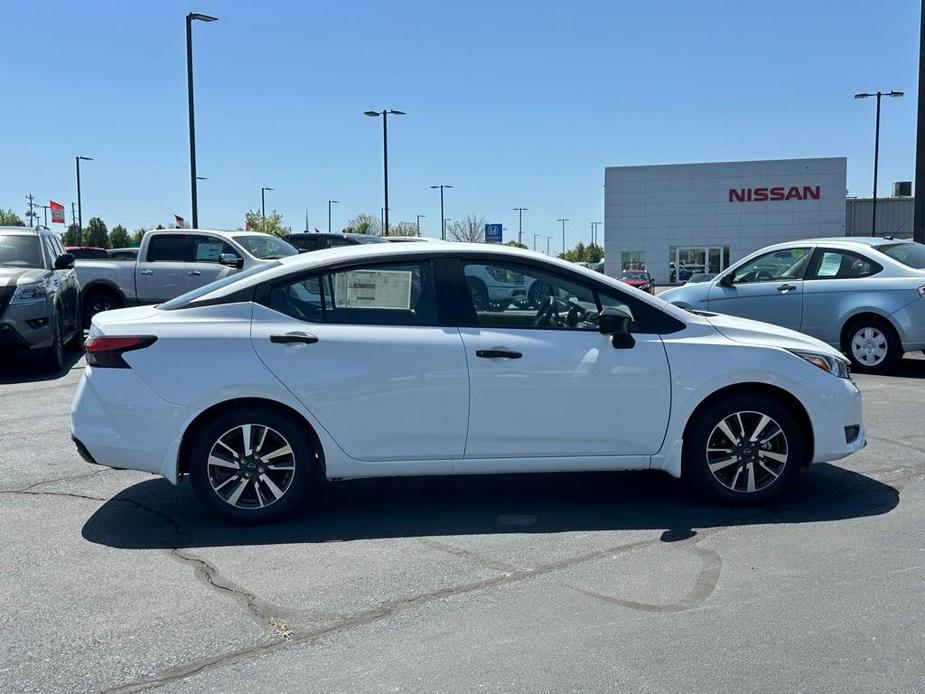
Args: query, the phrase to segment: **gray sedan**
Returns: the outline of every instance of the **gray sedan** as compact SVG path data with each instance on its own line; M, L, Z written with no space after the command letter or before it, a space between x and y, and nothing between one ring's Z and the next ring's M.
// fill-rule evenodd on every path
M925 245L883 238L842 237L804 240L770 246L747 257L709 282L684 286L664 292L660 298L690 308L734 315L775 324L803 332L820 339L845 352L856 366L871 371L886 371L906 352L925 349Z

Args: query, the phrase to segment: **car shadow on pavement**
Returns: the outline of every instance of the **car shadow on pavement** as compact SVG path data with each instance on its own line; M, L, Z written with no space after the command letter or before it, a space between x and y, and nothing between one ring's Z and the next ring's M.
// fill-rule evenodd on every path
M129 487L102 505L84 525L81 535L90 542L119 548L140 549L330 542L363 539L514 533L553 533L574 531L651 529L666 531L665 537L683 537L695 528L831 521L886 514L899 503L898 490L863 475L833 465L818 464L802 475L797 486L782 500L763 507L737 507L709 504L691 496L680 481L659 472L625 473L572 473L522 475L370 479L331 483L317 501L302 513L271 525L233 526L207 513L196 500L187 481L175 488L164 480L149 480Z
M30 354L15 354L7 361L0 364L0 385L35 382L52 381L62 377L75 367L83 356L83 348L70 346L66 349L64 355L64 368L59 371L50 371L43 365L38 357Z

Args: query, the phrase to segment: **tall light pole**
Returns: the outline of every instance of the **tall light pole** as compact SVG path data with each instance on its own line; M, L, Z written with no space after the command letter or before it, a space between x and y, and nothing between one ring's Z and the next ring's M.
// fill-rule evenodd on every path
M537 238L541 235L539 234L533 234L533 245L532 250L536 252L536 248Z
M528 211L528 208L517 207L519 208L514 208L514 211L517 211L519 216L518 241L518 243L522 245L522 234L523 236L522 227L522 215L523 211Z
M368 111L364 112L366 116L373 117L382 117L383 127L383 154L384 176L384 198L383 235L388 237L389 223L388 177L388 156L387 133L387 117L389 114L396 115L406 115L404 112L393 109L384 109L381 111Z
M82 234L82 218L81 195L80 168L80 161L93 161L93 158L82 156L75 156L76 168L77 198L78 220L78 232Z
M591 224L591 243L597 245L597 227L602 223L599 221L592 221Z
M332 205L340 202L336 200L328 200L328 233L330 234L332 231Z
M546 247L547 245L546 254L550 256L550 244L552 237L551 235L547 235L546 240L547 238L547 242Z
M441 238L446 241L446 220L444 212L444 188L453 188L453 186L448 184L431 185L430 189L439 189L440 193L441 226Z
M875 145L874 162L873 188L872 211L872 235L876 237L876 219L878 170L879 154L880 124L881 100L881 96L898 97L902 97L905 93L893 90L889 92L859 93L854 95L854 99L864 99L870 97L876 97Z
M425 215L418 214L416 216L417 236L420 237L421 235L420 222L421 218L423 218L427 216Z
M192 24L194 20L206 22L212 22L218 19L212 16L198 13L187 13L186 18L186 38L187 60L188 95L190 159L191 206L192 210L192 228L198 228L198 209L197 186L195 137L194 112L193 69L192 56Z
M266 226L265 223L266 219L265 210L265 191L274 191L275 189L271 187L261 187L261 219L264 227L263 231L265 231Z
M569 218L560 218L556 220L562 223L562 243L563 253L565 253L566 245L566 230L565 225L567 221L570 221Z

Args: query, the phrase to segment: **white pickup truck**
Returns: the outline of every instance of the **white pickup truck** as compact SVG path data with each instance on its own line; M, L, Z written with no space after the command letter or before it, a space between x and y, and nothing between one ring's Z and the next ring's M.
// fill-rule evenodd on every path
M281 239L272 235L248 231L179 230L151 230L143 237L136 260L79 260L74 264L81 287L84 326L88 326L93 315L101 311L133 305L160 303L244 269L271 262L281 257L298 254L297 249Z

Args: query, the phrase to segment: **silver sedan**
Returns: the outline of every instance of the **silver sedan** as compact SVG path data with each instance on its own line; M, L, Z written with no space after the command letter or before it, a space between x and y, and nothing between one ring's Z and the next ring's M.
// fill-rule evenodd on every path
M764 248L732 266L710 282L684 286L664 292L661 298L685 307L754 319L797 330L823 340L847 354L855 366L870 371L888 371L905 352L925 349L925 245L884 238L841 237L794 241Z

